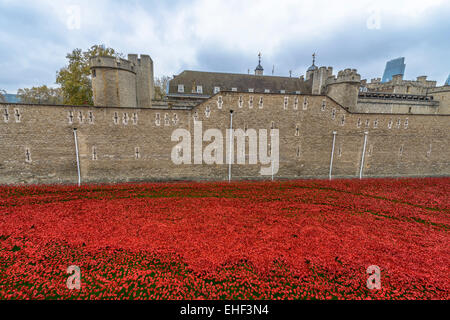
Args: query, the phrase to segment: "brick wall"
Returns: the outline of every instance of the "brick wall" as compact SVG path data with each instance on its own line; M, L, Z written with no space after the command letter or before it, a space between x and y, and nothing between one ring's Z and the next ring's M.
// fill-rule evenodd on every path
M212 128L220 128L225 138L225 130L230 126L230 109L234 109L233 128L270 129L272 125L280 131L280 169L274 178L328 178L334 131L336 138L332 177L359 177L365 132L368 132L363 173L363 177L435 176L450 175L450 153L448 146L450 128L449 115L364 114L349 113L333 100L325 96L269 94L255 94L223 91L191 110L60 106L0 104L0 184L27 183L77 183L77 172L73 129L77 128L82 178L82 182L116 182L191 179L196 180L228 180L228 164L214 165L174 165L171 160L172 148L178 143L170 141L173 131L178 128L188 129L193 137L194 115L203 124L203 132ZM233 179L260 179L260 165L241 165L233 164L232 169ZM249 98L253 96L253 108L249 106ZM285 97L289 101L285 110ZM211 142L203 142L204 148ZM219 104L219 96L224 103ZM159 113L159 126L156 120Z

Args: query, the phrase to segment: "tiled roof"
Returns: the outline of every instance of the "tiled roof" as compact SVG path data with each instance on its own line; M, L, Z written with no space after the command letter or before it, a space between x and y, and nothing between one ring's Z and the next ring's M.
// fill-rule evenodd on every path
M184 85L184 93L192 95L197 86L202 86L202 95L206 95L210 96L214 94L214 87L220 87L220 90L231 90L235 87L237 91L244 92L248 92L249 89L254 89L254 92L264 92L269 89L271 93L280 93L281 89L288 93L300 92L306 94L311 93L311 81L304 81L300 78L272 76L263 76L243 74L191 71L187 70L174 77L170 82L169 87L169 95L178 94L178 85Z

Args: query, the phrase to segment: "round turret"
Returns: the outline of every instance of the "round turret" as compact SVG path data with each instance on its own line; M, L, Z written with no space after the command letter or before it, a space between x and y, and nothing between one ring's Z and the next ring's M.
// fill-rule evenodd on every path
M136 67L134 63L124 59L107 56L102 57L98 56L90 59L90 67L92 74L92 84L94 101L94 105L99 106L122 107L137 107L136 82Z

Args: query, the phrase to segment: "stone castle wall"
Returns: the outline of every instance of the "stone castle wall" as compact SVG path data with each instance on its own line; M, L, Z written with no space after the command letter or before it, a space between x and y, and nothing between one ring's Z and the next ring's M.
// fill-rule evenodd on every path
M234 110L233 128L269 129L273 126L280 130L280 169L274 178L327 178L329 173L333 138L333 132L337 132L332 173L333 177L359 177L365 132L368 132L363 169L363 177L437 176L450 175L450 153L448 146L450 128L449 115L378 114L350 113L329 97L317 95L256 94L233 92L221 92L191 110L166 109L28 105L18 104L0 104L0 184L33 183L77 183L77 171L73 128L77 129L82 179L82 183L107 183L133 181L172 180L228 180L228 164L215 165L197 164L174 165L171 160L171 151L177 143L170 140L173 131L178 128L184 128L190 131L194 141L194 118L202 122L204 132L210 128L220 129L224 134L230 123L230 109ZM231 166L233 179L258 179L271 177L261 177L259 171L262 165L235 165ZM204 149L210 142L203 142ZM253 106L249 103L252 96Z

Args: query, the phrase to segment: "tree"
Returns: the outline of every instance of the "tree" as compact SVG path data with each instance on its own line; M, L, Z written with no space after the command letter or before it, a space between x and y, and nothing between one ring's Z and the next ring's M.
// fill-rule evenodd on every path
M123 57L123 55L110 48L106 48L100 45L94 45L91 48L84 52L80 49L75 49L65 57L69 60L69 65L57 71L57 76L56 83L60 85L64 104L75 105L93 105L93 99L91 79L91 74L89 66L89 59L96 56L102 56Z
M63 100L60 88L49 88L45 85L38 87L26 88L17 90L17 96L22 103L39 104L62 104Z
M166 92L167 88L169 82L172 78L168 76L164 76L155 78L154 84L155 96L155 100L162 100L166 96Z
M5 99L6 91L1 89L0 90L0 102L6 102L6 97Z

